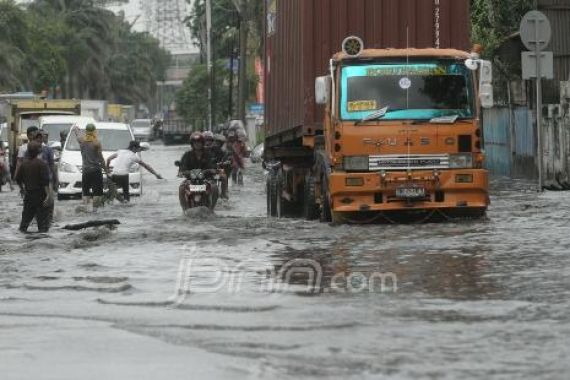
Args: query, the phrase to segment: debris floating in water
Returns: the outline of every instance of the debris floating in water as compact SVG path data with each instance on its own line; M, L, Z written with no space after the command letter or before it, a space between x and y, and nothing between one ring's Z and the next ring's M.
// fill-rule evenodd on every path
M106 220L90 221L82 223L76 224L66 225L63 229L76 231L79 230L94 227L106 226L109 227L121 224L118 220L114 219L112 220Z

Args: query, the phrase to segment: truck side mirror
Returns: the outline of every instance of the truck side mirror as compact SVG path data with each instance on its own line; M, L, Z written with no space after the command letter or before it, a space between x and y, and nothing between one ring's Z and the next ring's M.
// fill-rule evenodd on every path
M329 103L330 98L332 83L332 77L328 76L317 77L315 83L315 99L316 103L320 105L325 105Z
M485 83L480 86L479 94L480 102L482 107L488 109L488 108L492 108L494 105L493 87L490 83Z

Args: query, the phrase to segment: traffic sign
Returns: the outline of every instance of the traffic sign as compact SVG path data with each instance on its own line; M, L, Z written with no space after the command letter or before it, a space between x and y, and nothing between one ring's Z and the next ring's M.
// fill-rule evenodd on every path
M522 52L522 79L526 80L533 79L537 78L538 66L537 57L536 53L532 52ZM553 60L553 52L540 52L539 54L541 58L540 67L540 76L545 79L554 79Z
M520 33L522 42L528 50L535 51L542 51L549 45L552 35L552 30L550 22L546 15L544 13L537 11L530 11L524 16L520 26Z
M264 104L256 103L252 103L254 104L249 104L248 107L249 113L253 115L263 115L265 107L264 108Z

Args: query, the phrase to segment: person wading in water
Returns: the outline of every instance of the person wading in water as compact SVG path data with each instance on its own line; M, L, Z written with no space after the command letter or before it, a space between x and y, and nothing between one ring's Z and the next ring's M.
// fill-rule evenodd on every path
M87 205L92 201L94 209L102 205L103 187L103 170L108 175L105 161L102 152L102 147L97 137L96 128L94 124L87 124L84 137L79 135L79 129L76 125L73 130L79 143L82 157L82 188L83 202Z
M16 180L24 195L24 205L22 214L22 218L19 229L21 232L26 233L31 222L35 217L38 225L38 232L45 233L49 231L49 207L53 202L53 197L50 185L49 170L48 165L38 157L42 149L41 144L34 142L29 142L27 148L27 157L22 161L16 177Z

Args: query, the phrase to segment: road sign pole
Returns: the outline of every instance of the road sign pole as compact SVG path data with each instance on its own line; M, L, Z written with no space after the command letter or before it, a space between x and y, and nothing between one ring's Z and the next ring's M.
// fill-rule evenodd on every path
M535 50L537 59L536 70L537 71L536 76L536 137L538 148L536 153L538 156L538 191L542 193L543 187L543 164L544 158L542 150L542 75L541 60L540 51L537 49Z
M538 148L537 146L538 166L538 191L543 192L543 156L542 133L542 66L541 68L542 61L539 38L539 20L536 20L535 31L536 44L535 45L535 51L537 63L536 88L537 93L536 96L537 109L536 113L537 121L537 140Z
M527 13L521 22L520 30L521 40L527 49L534 52L536 75L536 114L537 136L537 156L538 182L539 192L542 192L544 181L543 160L544 162L542 138L543 136L542 103L542 80L543 74L548 75L547 73L543 73L542 51L549 45L552 34L551 24L546 15L538 11L534 10ZM523 76L532 76L524 73L532 72L532 69L528 70L528 61L526 67L523 59Z

